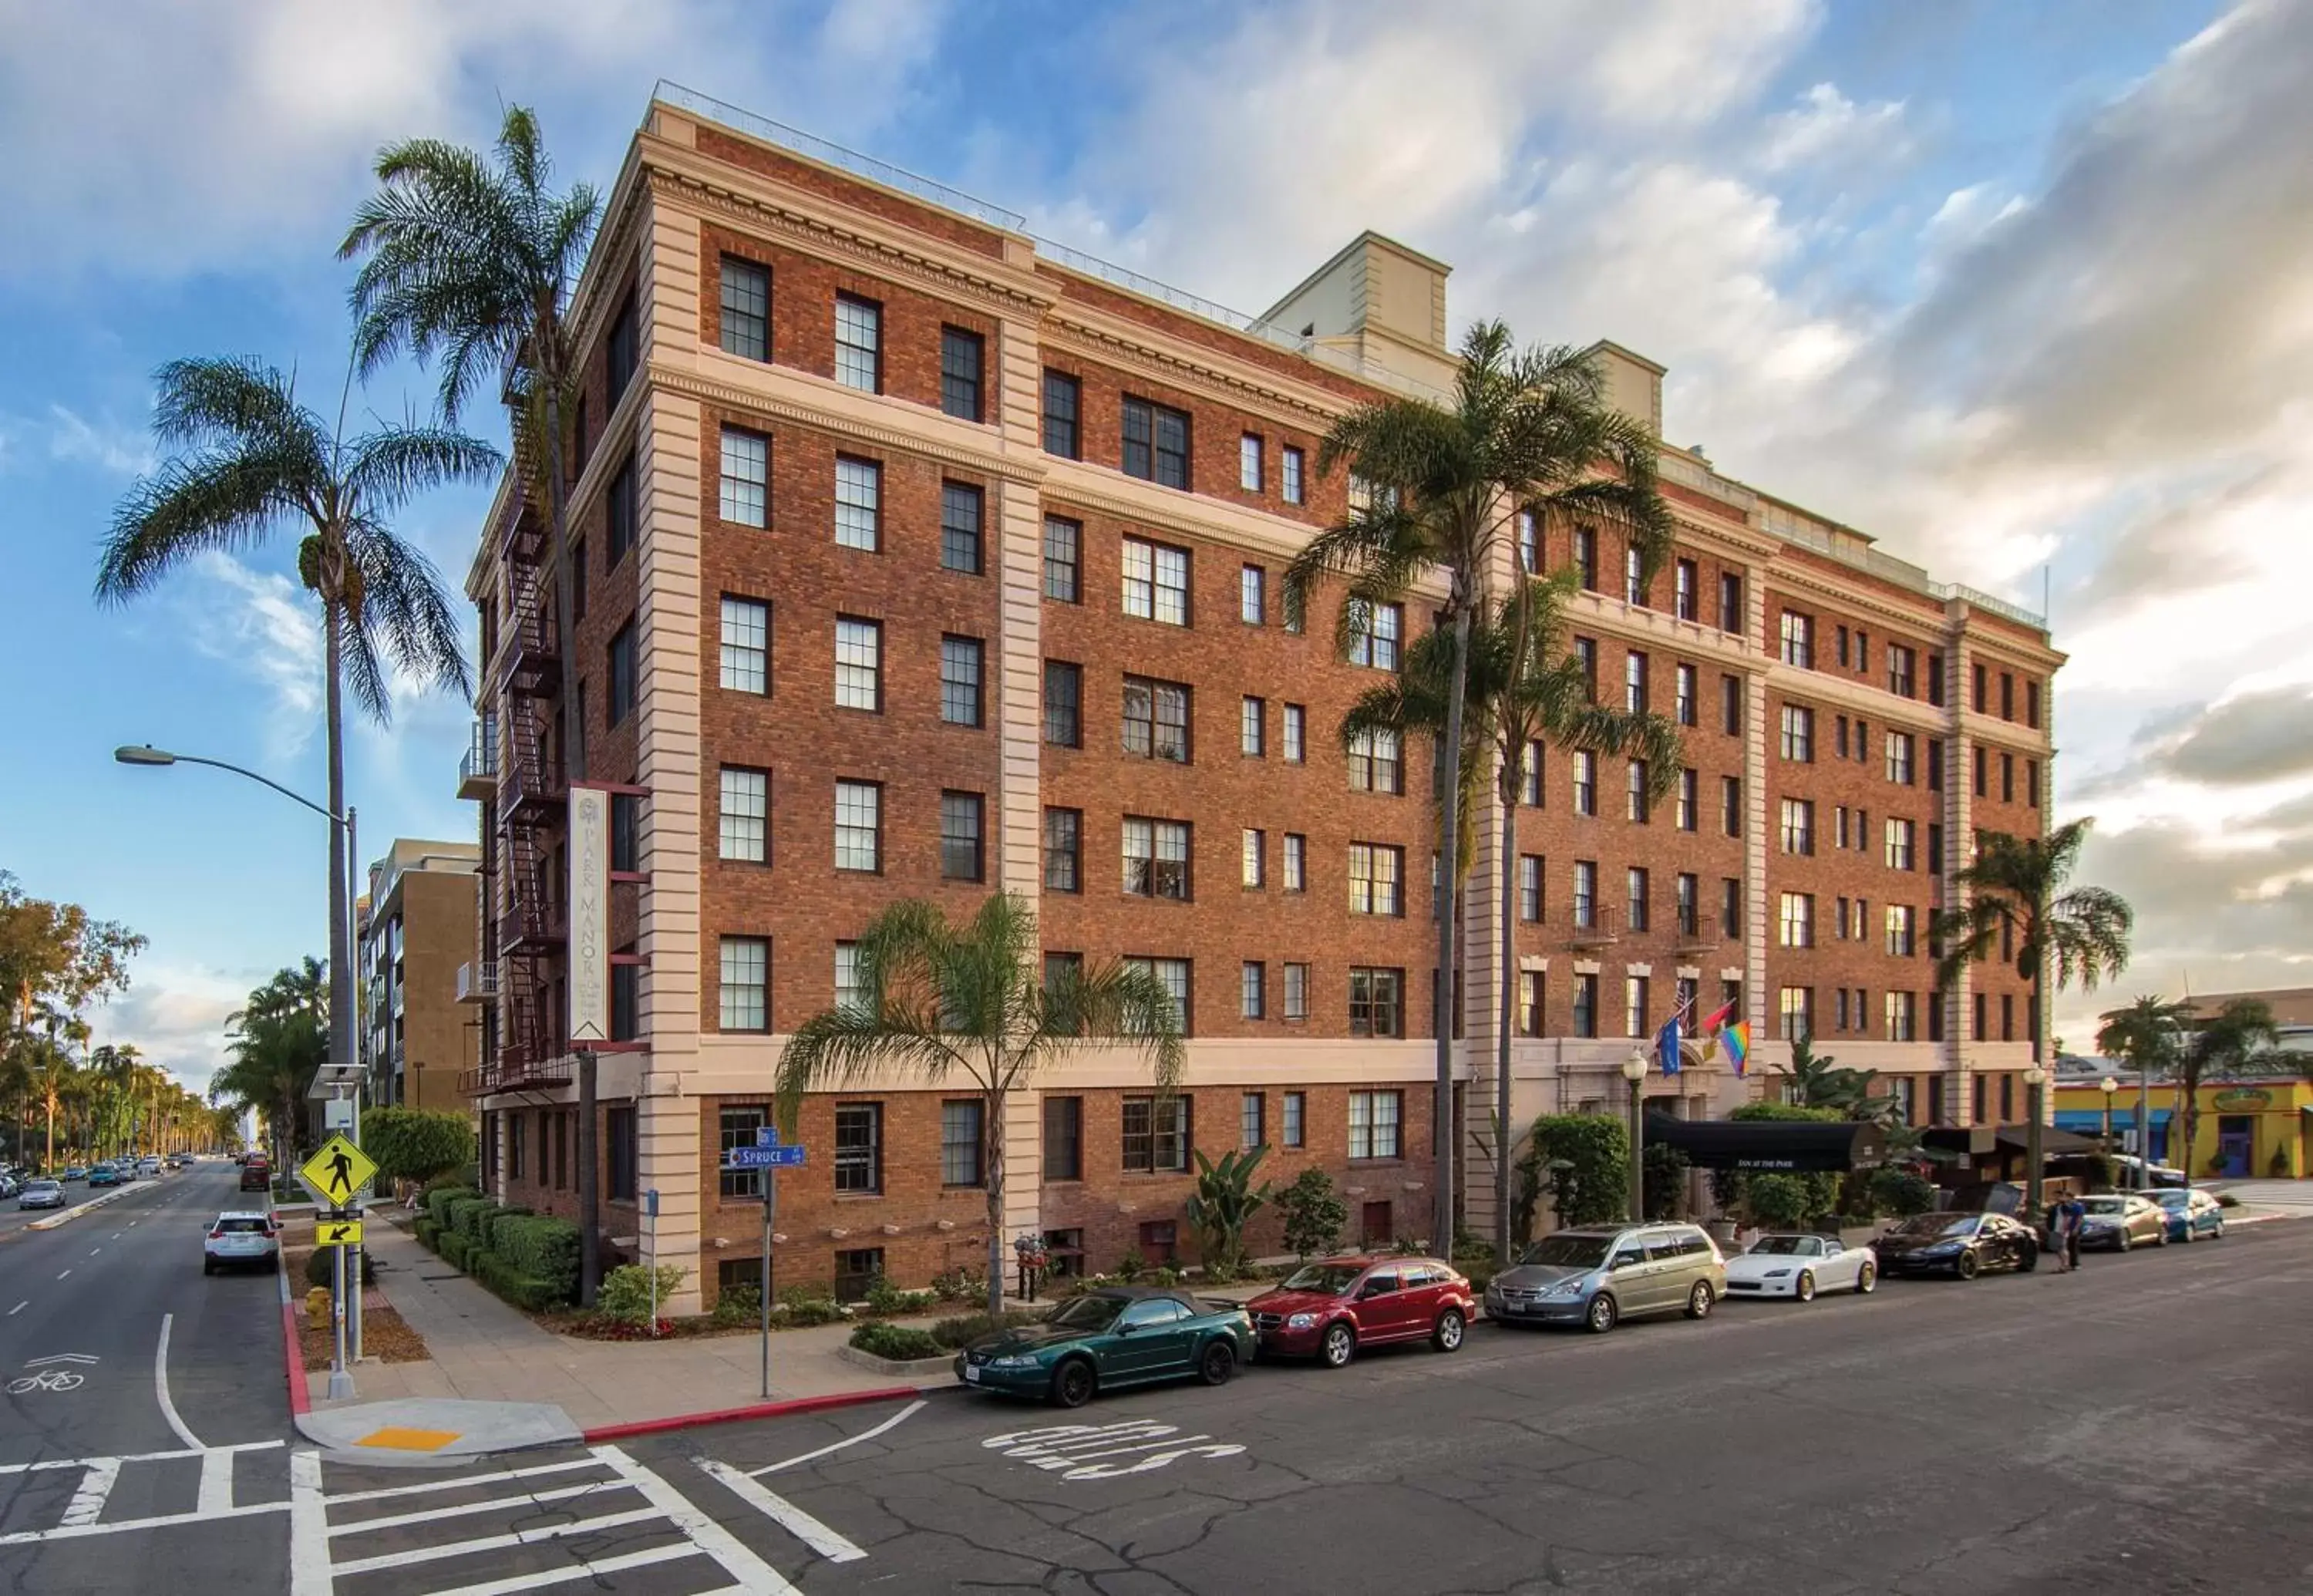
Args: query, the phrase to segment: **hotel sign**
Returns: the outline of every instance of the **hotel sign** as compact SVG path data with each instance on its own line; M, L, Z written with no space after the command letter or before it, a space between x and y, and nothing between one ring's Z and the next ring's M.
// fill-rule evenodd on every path
M609 1040L608 856L609 793L600 789L575 786L571 789L568 833L569 974L568 1038L576 1045Z

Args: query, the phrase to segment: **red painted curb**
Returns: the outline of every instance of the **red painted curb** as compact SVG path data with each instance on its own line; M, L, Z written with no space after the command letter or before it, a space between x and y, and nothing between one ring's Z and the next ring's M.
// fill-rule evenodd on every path
M611 1424L585 1430L582 1438L589 1443L670 1432L692 1427L803 1414L871 1404L917 1399L928 1394L916 1387L899 1387L807 1398L662 1418Z
M302 1358L302 1346L295 1322L295 1309L294 1300L285 1297L281 1306L285 1336L285 1363L292 1417L306 1415L310 1408L310 1397Z

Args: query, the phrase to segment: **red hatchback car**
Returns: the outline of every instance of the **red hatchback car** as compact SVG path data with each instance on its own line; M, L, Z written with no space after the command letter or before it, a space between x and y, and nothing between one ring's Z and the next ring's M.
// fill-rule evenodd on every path
M1439 1351L1457 1351L1478 1306L1466 1278L1439 1259L1415 1257L1349 1257L1320 1260L1303 1266L1277 1288L1248 1302L1262 1354L1314 1357L1336 1369L1350 1362L1360 1347L1429 1339Z

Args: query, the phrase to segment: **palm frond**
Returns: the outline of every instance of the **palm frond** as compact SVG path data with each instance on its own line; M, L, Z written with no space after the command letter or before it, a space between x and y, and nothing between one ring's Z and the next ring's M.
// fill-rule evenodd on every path
M345 639L350 668L357 653L374 661L381 649L416 681L471 698L471 683L459 619L460 612L439 572L424 552L365 516L348 526L345 540L348 562L360 574L358 603L348 607ZM354 684L365 710L384 725L390 716L390 701L371 701L369 690L384 688L381 681L365 685L364 669L354 670Z
M402 424L373 430L355 441L344 475L345 488L364 510L374 516L398 509L422 492L454 483L486 480L501 465L501 456L491 445L449 428Z
M164 363L156 372L153 426L156 441L168 447L242 450L257 445L277 445L303 432L314 440L317 457L326 433L317 418L295 403L293 378L252 357L184 357Z
M258 546L285 519L311 513L306 495L314 462L301 451L277 448L240 454L173 459L135 484L117 506L101 552L94 595L101 604L120 604L148 590L163 575L203 552L239 553Z

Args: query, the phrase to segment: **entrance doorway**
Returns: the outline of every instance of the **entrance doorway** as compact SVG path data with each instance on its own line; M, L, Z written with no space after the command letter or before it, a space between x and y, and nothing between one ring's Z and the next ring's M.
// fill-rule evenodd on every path
M2246 1177L2250 1175L2254 1143L2254 1117L2247 1115L2222 1115L2219 1119L2217 1156L2221 1166L2220 1174L2229 1177Z
M1368 1250L1387 1248L1394 1242L1392 1203L1387 1200L1364 1202L1361 1211L1360 1246Z

